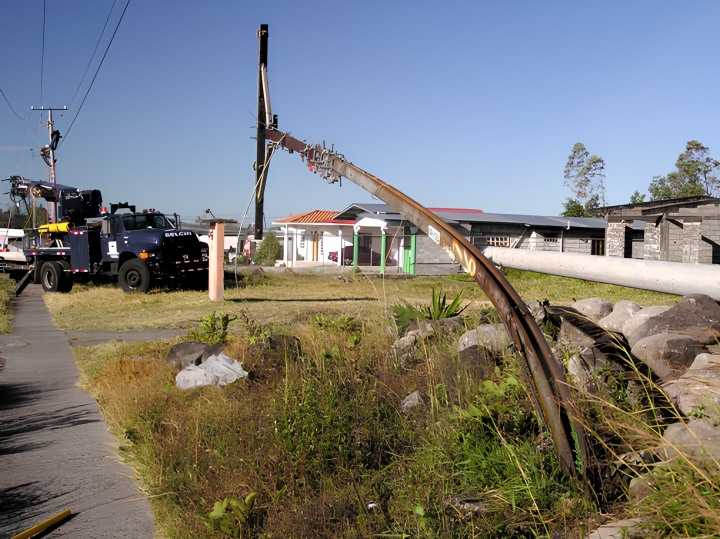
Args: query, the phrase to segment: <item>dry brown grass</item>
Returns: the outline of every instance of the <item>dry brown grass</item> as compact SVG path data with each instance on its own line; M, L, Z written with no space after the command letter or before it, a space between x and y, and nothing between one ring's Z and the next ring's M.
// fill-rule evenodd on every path
M45 300L57 324L64 329L83 330L106 330L160 328L174 328L189 329L197 326L207 314L214 311L236 315L241 312L247 312L260 324L291 327L319 313L330 315L350 315L373 319L389 311L391 305L402 298L412 302L427 302L429 289L436 285L442 286L451 296L465 289L464 298L479 305L487 300L475 283L460 282L445 278L391 279L350 274L342 277L287 272L270 274L263 283L242 288L227 288L222 302L210 301L206 292L155 290L148 294L125 294L116 287L77 287L69 294L45 294Z
M174 385L174 372L162 361L170 341L137 344L109 343L91 348L74 348L85 384L95 395L124 452L140 472L160 524L170 537L220 537L207 529L208 512L215 501L257 493L252 525L246 526L247 536L288 537L342 537L401 536L405 533L451 537L491 536L490 530L513 530L507 523L530 509L521 507L489 515L487 523L451 520L441 506L447 495L489 488L479 472L490 454L499 455L498 470L508 461L504 453L489 446L480 416L462 412L483 399L503 406L498 419L518 440L529 433L523 447L536 457L534 419L515 393L490 382L479 367L458 361L454 338L448 334L421 345L413 361L399 361L392 351L391 306L402 299L414 304L428 304L432 287L441 287L451 298L461 291L471 307L462 314L474 318L488 302L476 284L447 277L402 279L348 274L337 276L283 272L267 276L242 289L226 289L223 302L210 302L205 292L155 292L145 295L125 294L113 287L79 287L70 294L45 294L46 301L59 326L68 329L196 328L210 312L238 315L225 350L255 376L221 389L212 387L180 392ZM514 283L523 297L566 304L585 296L570 279L550 278L543 289L533 276L527 289L522 276ZM571 488L553 483L556 473L541 454L537 465L550 486L538 481L545 498L542 517L550 524L557 513L555 496L565 500ZM428 417L403 418L397 409L404 396L419 388L432 398ZM252 344L267 328L268 334L290 336L301 344L302 354ZM675 300L671 296L653 295L645 304ZM368 512L368 503L385 501L384 509ZM593 287L594 295L608 298L607 289ZM500 385L513 373L507 372L496 380ZM515 525L532 528L533 523L517 521ZM428 512L426 517L418 517L417 506ZM633 291L625 290L624 299L634 299ZM567 514L569 521L577 517L574 510Z
M45 300L57 324L63 329L84 330L104 330L166 328L190 329L197 326L207 314L215 311L235 315L246 311L257 323L291 328L319 313L331 316L348 315L370 320L389 316L391 306L402 299L414 304L428 304L431 287L442 288L450 299L462 291L465 304L471 304L466 314L470 315L490 305L487 297L474 282L446 276L403 278L348 273L333 275L287 272L267 273L245 288L227 287L222 303L210 301L206 292L153 290L150 294L126 294L114 286L92 287L77 287L69 294L45 294ZM552 304L563 305L587 297L602 297L612 301L631 299L643 305L672 304L678 300L677 296L640 291L627 288L523 272L512 272L509 278L525 301L548 299Z

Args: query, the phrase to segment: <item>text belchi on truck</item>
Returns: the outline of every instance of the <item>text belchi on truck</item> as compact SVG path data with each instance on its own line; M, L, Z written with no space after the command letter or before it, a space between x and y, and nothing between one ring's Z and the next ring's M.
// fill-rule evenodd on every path
M34 199L42 198L52 205L59 222L41 225L26 232L23 246L25 262L4 262L4 269L17 280L16 294L20 294L29 283L41 284L45 291L69 292L75 282L86 282L103 278L115 279L125 292L146 292L151 286L162 285L198 288L207 285L209 250L207 243L201 242L193 231L182 229L177 215L169 216L154 210L135 211L135 207L126 203L112 204L109 211L102 204L101 192L97 189L86 190L13 176L6 181L10 182L10 198L18 206L22 200L31 215Z

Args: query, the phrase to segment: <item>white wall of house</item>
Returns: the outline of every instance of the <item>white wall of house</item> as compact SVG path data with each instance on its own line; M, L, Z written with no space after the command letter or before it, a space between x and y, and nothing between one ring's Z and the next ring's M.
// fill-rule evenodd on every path
M278 239L284 246L284 256L283 261L286 266L291 266L300 261L307 263L334 264L329 258L330 253L338 251L352 244L352 226L316 225L310 224L306 226L283 226L278 234ZM342 263L342 257L338 257L338 266Z
M224 235L224 250L227 251L232 247L235 251L237 249L238 240L237 235L228 236L230 235ZM198 235L198 237L201 242L205 242L209 244L209 238L207 234Z

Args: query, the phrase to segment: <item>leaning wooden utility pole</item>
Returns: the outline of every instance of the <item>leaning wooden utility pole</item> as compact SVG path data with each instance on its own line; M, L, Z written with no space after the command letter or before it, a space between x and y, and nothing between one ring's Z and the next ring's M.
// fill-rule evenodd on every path
M267 175L266 147L266 133L268 113L266 99L267 74L268 40L268 24L261 24L257 33L259 41L258 80L257 136L255 171L255 215L254 236L255 240L261 240L263 235L264 215L264 196L265 182Z

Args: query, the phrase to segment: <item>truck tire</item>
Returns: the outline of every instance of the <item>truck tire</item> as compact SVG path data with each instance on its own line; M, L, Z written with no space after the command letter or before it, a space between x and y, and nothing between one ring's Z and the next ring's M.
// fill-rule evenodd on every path
M58 286L58 292L68 293L72 290L74 282L73 278L70 272L70 264L65 260L61 260L57 263L61 266L62 272Z
M41 266L40 275L40 283L44 291L49 292L54 292L63 291L63 287L66 278L62 267L57 261L47 261Z
M139 259L130 259L121 266L118 275L118 282L123 291L128 292L139 292L143 293L147 292L151 284L151 273L145 262Z

